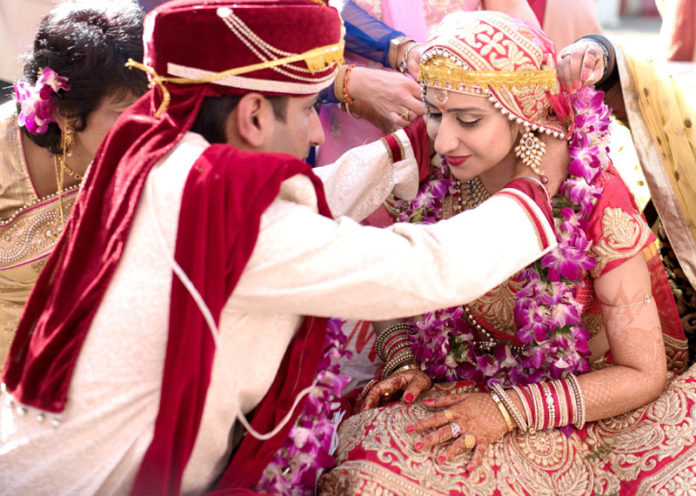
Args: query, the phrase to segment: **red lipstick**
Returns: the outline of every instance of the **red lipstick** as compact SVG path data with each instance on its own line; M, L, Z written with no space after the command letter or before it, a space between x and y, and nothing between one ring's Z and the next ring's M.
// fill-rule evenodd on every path
M450 166L457 167L463 165L470 156L445 156L446 163Z

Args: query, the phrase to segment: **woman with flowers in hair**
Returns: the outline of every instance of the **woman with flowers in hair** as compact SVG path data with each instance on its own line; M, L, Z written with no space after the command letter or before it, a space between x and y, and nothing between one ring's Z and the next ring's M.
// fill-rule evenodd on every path
M69 215L81 182L101 142L117 118L147 87L146 77L139 71L129 71L124 64L130 58L142 60L142 12L136 4L127 0L114 2L69 2L56 7L41 20L35 38L33 52L28 56L24 68L24 79L15 84L15 100L0 106L0 213L0 361L4 361L26 300Z
M538 165L545 149L539 134L568 138L571 161L569 175L557 196L551 198L560 246L479 299L464 305L379 325L375 351L385 362L380 379L368 384L361 395L362 412L346 420L339 429L338 466L323 478L323 494L599 494L674 493L675 474L696 465L691 450L696 432L689 419L696 397L689 373L665 387L670 373L683 371L686 365L686 341L653 235L608 156L609 109L602 101L603 95L591 88L559 87L554 46L541 30L498 12L471 12L448 15L424 50L419 74L426 111L425 119L433 151L430 170L422 171L419 195L411 202L395 199L389 203L396 221L431 223L475 207L503 186L519 162L530 167L544 184ZM400 393L403 401L379 406ZM676 431L684 442L673 442Z

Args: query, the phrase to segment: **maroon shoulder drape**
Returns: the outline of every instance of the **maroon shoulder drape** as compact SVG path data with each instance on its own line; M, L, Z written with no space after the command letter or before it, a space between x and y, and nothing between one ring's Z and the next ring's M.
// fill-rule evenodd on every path
M212 145L195 162L187 179L182 199L174 257L202 296L217 323L224 305L231 294L255 246L262 214L278 194L282 181L299 173L308 175L313 182L318 196L320 214L330 215L321 184L308 165L290 156L244 152L225 145ZM145 456L132 491L136 495L159 495L178 494L182 476L197 434L208 388L215 347L210 331L198 307L178 277L174 276L171 295L169 334L159 410L152 442ZM322 351L326 328L324 319L308 319L294 339L283 361L274 383L255 413L252 426L264 433L272 429L288 412L298 392L312 383ZM258 483L262 471L285 439L294 422L289 422L282 431L268 441L260 442L247 434L219 487L224 488L252 488ZM298 406L293 418L301 411ZM254 332L241 329L237 332Z
M190 127L204 97L218 94L209 85L182 89L172 88L172 100L164 116L158 120L153 114L160 101L157 90L151 89L121 116L96 154L61 238L50 256L29 297L4 367L3 382L18 402L43 410L58 413L64 409L72 373L87 332L105 291L121 257L147 175L156 162L172 149Z

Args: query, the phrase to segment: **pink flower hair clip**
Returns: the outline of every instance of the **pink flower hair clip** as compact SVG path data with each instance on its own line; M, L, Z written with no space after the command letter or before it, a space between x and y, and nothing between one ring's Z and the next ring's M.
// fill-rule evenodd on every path
M55 104L50 93L56 93L60 90L67 91L71 89L67 83L68 79L59 75L49 67L44 67L39 72L39 76L34 86L24 81L20 81L14 84L16 95L21 108L18 118L18 124L24 127L33 134L43 134L47 131L49 123L56 122L53 113Z

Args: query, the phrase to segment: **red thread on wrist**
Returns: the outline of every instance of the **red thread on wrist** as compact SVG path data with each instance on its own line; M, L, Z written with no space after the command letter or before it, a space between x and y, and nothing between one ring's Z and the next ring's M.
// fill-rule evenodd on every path
M344 102L349 105L354 103L354 99L349 95L348 90L348 85L349 77L350 73L355 66L355 64L351 64L346 70L344 79L343 84L343 90Z

